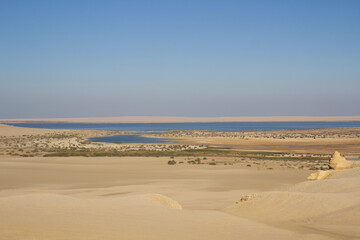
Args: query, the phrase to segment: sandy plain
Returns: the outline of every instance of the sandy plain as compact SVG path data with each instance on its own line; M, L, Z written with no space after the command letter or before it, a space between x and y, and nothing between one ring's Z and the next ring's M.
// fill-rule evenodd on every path
M313 181L305 180L312 171L308 168L286 167L274 160L264 160L223 156L213 156L200 160L205 164L187 164L190 156L130 157L44 157L42 150L51 147L58 146L66 150L91 145L90 150L102 148L104 144L82 143L88 136L111 135L115 132L96 131L42 130L22 128L0 125L0 240L24 239L150 239L360 239L360 168L335 171L325 180ZM346 137L356 141L357 132L335 137L343 141ZM23 157L17 154L20 148L24 152L29 151L32 156ZM183 141L196 138L193 132L191 137L187 136ZM108 144L105 148L120 147L115 144ZM201 136L201 142L213 138ZM177 164L169 165L168 160L175 160ZM40 145L34 153L34 142ZM183 143L177 143L181 146L193 146ZM293 163L282 158L280 162ZM224 140L232 138L220 136ZM151 152L160 150L150 148ZM209 164L214 160L216 165Z
M227 137L225 133L224 136L208 137L200 137L186 136L178 138L179 142L186 144L198 144L219 145L230 146L238 150L261 151L276 151L283 152L323 154L329 154L333 153L335 149L346 155L351 155L360 156L360 138L358 134L352 137L335 137L329 136L325 137L329 130L325 129L320 131L324 133L323 137L317 138L312 137L296 138L289 137L279 138L264 137L262 136L258 137L238 138L240 137L235 138ZM297 130L297 132L310 132L307 130ZM171 137L171 135L162 134L162 136L166 136ZM355 129L360 133L359 128ZM337 131L341 131L339 128ZM276 132L271 133L275 134Z

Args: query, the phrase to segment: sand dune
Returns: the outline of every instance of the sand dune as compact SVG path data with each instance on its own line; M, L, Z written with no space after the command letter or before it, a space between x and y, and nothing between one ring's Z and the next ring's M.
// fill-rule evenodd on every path
M52 194L30 195L4 198L0 199L1 211L0 239L104 239L224 239L237 239L243 235L248 239L287 239L295 237L293 233L285 230L278 229L215 211L179 211L165 207L151 200L145 195L141 195L126 197L117 197L102 199L81 199Z
M160 194L150 194L151 199L163 205L164 206L168 207L168 208L181 210L182 208L182 206L176 201L170 198Z
M71 130L60 130L46 129L42 129L28 128L18 127L1 124L0 125L0 136L5 137L15 136L30 135L39 135L48 133L63 132L68 132Z
M356 239L360 238L360 185L360 168L354 168L341 171L336 171L327 179L320 181L308 181L297 184L286 191L276 192L267 192L259 194L257 198L242 202L225 209L225 212L266 224L286 229L291 229L297 232L316 233L336 239Z
M288 171L245 169L234 166L211 166L207 165L195 166L182 165L172 166L167 165L168 158L130 158L83 158L79 157L63 158L17 158L0 159L0 240L19 239L25 240L42 239L213 239L239 239L239 236L248 239L301 239L322 236L314 235L306 235L275 227L222 212L220 209L234 202L245 193L283 188L284 184L288 185L302 181L308 175L309 171L292 170Z
M0 159L0 240L19 239L26 240L43 239L224 239L358 239L360 192L359 183L360 169L356 168L334 172L329 179L318 181L305 181L306 177L311 172L303 170L261 170L222 166L170 166L166 164L168 158L82 158L78 157L64 158L32 158L14 158ZM242 196L255 193L254 197L235 204Z

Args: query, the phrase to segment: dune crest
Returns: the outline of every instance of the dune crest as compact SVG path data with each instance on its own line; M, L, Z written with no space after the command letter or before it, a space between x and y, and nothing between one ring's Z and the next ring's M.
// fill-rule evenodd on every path
M176 201L170 198L160 194L150 194L150 197L157 202L169 208L173 209L182 210L182 206Z

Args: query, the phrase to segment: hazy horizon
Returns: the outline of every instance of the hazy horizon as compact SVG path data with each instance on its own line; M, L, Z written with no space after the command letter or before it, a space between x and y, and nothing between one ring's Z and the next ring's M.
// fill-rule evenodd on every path
M46 118L144 116L225 117L240 116L360 116L360 1L309 1L230 1L61 1L57 2L41 1L1 1L0 6L0 114L0 119L19 118Z

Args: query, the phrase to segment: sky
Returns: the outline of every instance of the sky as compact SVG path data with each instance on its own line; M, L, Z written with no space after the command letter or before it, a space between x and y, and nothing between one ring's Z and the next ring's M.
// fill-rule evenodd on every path
M104 117L127 116L185 116L202 117L235 116L360 116L360 1L356 0L272 0L215 0L148 1L72 0L68 1L0 0L0 118Z

